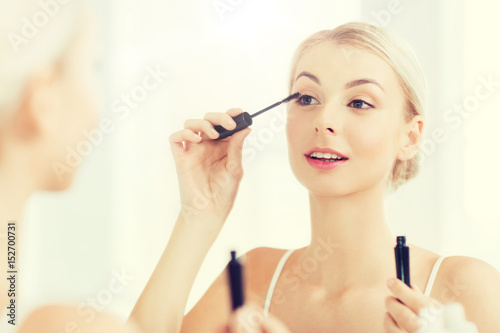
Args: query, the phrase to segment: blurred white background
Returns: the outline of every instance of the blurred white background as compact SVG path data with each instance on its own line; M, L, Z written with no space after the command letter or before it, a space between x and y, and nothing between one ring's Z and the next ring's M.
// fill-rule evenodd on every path
M497 41L500 24L496 17L500 7L495 0L399 0L308 0L196 0L174 1L146 0L95 1L100 23L102 64L98 88L103 94L102 117L112 120L115 129L103 137L83 164L71 189L63 193L41 193L33 197L26 212L25 231L21 252L22 268L20 285L23 314L39 304L60 301L81 304L83 310L93 307L113 312L123 318L127 317L154 268L168 240L179 209L178 188L174 163L169 149L168 136L182 127L187 118L202 118L206 112L223 112L232 107L240 107L251 113L286 97L291 55L301 41L318 30L329 29L350 21L369 21L383 26L400 35L412 45L423 66L429 85L424 164L418 177L387 198L387 212L394 234L406 234L410 242L447 255L459 254L477 257L490 263L500 270L500 214L498 208L500 181L496 131L500 122L500 83L491 86L490 96L477 98L477 91L486 92L483 81L500 82L500 48ZM270 131L270 123L283 125L283 107L258 117L245 145L244 162L245 175L233 210L218 240L209 253L195 283L186 312L192 307L227 263L230 248L241 254L255 247L299 248L307 244L310 236L307 192L295 179L289 168L284 128ZM127 107L126 95L139 94L143 79L152 71L159 71L158 86ZM121 292L106 292L113 276L124 272L127 276Z

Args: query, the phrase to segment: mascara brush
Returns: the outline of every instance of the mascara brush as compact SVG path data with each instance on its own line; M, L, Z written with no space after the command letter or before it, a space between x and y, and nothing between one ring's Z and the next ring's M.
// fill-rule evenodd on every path
M219 137L214 140L220 140L230 136L235 133L244 129L250 126L253 122L252 118L256 117L256 116L273 108L283 103L286 103L301 96L301 94L297 92L276 103L273 104L251 115L247 112L244 112L232 118L236 123L238 125L232 130L228 130L223 127L219 125L215 125L214 128L219 134Z

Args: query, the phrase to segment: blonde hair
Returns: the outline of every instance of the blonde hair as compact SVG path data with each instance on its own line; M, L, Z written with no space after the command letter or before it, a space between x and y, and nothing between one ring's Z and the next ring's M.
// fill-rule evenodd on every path
M0 116L3 116L7 109L13 109L20 101L23 88L34 71L47 65L53 64L63 56L64 51L68 48L73 37L82 23L82 10L85 2L78 0L53 0L47 1L25 0L17 0L13 1L4 1L0 2L0 57Z
M385 29L366 23L352 22L340 26L332 30L323 30L315 33L302 42L297 49L293 58L289 86L290 93L293 86L295 72L300 58L312 47L320 43L327 42L341 46L346 45L357 47L373 52L389 64L395 71L405 95L405 121L409 121L416 115L424 115L426 84L420 65L416 57L406 42L391 34ZM412 159L403 161L396 159L393 165L392 172L389 182L390 187L394 190L418 173L421 156L419 151Z

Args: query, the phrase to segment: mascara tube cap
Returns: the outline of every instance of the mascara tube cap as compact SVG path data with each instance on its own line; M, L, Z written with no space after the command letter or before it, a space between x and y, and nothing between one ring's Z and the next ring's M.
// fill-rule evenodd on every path
M234 311L238 308L244 304L243 278L242 271L242 266L236 258L236 252L231 250L231 259L228 265L228 269L230 289L232 304L232 310Z
M237 132L242 130L252 125L253 120L250 114L246 112L245 112L231 118L236 122L237 126L232 130L229 130L219 125L215 125L214 128L219 134L219 137L214 140L220 140L230 136Z

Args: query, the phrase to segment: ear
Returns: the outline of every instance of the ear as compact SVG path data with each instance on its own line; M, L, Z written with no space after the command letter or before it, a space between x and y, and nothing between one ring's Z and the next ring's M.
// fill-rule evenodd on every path
M52 119L55 99L53 87L57 77L57 70L55 66L46 66L32 74L28 80L22 95L22 100L17 110L13 116L13 133L19 140L30 140L43 134L46 130L48 126L53 126Z
M403 161L412 159L416 155L418 151L422 136L423 127L424 123L424 118L420 115L416 115L405 125L403 134L402 139L402 145L397 155L398 159Z

